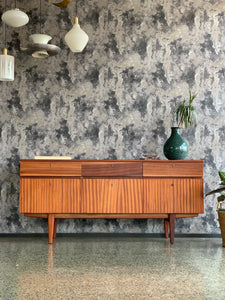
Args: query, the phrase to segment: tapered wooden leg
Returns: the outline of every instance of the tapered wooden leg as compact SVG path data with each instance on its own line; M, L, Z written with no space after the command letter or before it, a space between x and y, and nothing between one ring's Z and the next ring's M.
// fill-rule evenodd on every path
M54 225L54 214L48 214L48 243L51 244L53 243L53 239Z
M172 244L174 243L174 239L175 223L175 214L169 214L169 219L170 235L170 243Z
M169 220L168 219L164 219L164 226L165 234L165 238L168 238L169 228Z
M53 239L57 238L56 237L57 227L57 220L55 217L54 224L54 228L53 235Z

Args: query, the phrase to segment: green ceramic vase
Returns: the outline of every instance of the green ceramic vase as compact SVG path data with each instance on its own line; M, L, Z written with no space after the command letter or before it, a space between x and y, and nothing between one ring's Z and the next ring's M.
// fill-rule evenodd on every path
M163 150L165 155L167 159L172 160L184 159L187 156L188 152L188 146L184 139L181 136L178 127L172 127L171 130L171 135L164 145L164 149Z

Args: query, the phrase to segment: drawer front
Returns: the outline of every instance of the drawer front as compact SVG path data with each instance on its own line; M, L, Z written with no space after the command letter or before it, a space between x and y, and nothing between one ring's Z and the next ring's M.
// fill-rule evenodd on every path
M20 164L20 175L23 176L81 176L81 163L79 162L68 160L70 161L49 161L51 160L45 161L33 160L31 161L21 161Z
M146 177L203 177L203 162L201 161L169 161L155 161L151 162L143 162L143 176Z
M118 162L104 163L98 162L100 163L86 163L82 164L82 176L85 177L142 177L142 162L124 162L126 163Z

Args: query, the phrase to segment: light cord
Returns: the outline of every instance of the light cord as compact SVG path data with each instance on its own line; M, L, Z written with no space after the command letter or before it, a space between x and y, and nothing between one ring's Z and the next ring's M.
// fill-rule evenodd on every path
M42 20L41 12L41 8L42 10L41 5L41 0L40 1L40 34L42 33L42 29L41 20L42 22L41 18Z
M6 25L4 22L4 48L6 48ZM7 3L6 4L7 0L5 0L4 5L4 11L6 11L6 7Z

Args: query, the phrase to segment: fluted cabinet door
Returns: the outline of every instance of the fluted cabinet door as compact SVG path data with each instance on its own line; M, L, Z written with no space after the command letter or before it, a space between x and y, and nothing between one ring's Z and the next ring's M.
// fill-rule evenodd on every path
M62 213L80 213L81 211L81 179L67 178L63 178L62 181L62 189L63 187L61 210Z
M23 213L78 213L80 212L80 179L75 179L43 178L21 178L20 185L20 212Z
M144 197L143 212L146 213L204 213L203 202L203 180L199 178L151 178L149 179L144 179Z
M121 213L142 213L143 209L143 188L141 179L83 179L82 186L82 192L83 190L82 199L82 213Z

